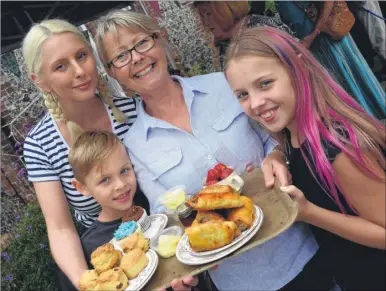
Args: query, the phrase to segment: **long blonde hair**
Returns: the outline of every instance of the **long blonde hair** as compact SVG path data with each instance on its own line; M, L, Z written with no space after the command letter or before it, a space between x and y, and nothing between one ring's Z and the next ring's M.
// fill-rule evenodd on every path
M51 19L49 20L45 20L37 24L33 25L25 37L23 41L22 49L27 68L30 74L33 73L39 75L42 63L42 59L41 48L43 44L50 36L67 32L74 33L89 45L86 39L80 30L69 22L58 19ZM79 134L82 130L76 123L67 120L60 105L59 98L53 93L42 92L45 104L49 111L56 120L64 120L66 123L72 139ZM119 122L123 122L127 120L126 116L115 107L112 96L108 90L107 83L101 76L97 88L101 96L104 100L112 109L115 119Z
M225 72L231 62L246 56L272 57L279 59L291 77L297 100L295 118L299 135L305 138L305 150L301 147L302 154L312 174L318 177L327 193L332 196L339 207L344 213L344 208L340 200L337 189L345 195L325 152L322 141L326 141L346 154L360 169L373 178L384 180L384 178L372 172L372 166L364 159L362 154L367 151L371 152L376 158L382 167L385 168L385 157L382 152L385 147L385 127L377 120L371 116L338 84L332 79L326 70L320 65L312 54L291 36L277 29L269 27L259 27L244 30L241 35L235 38L229 47L226 55ZM285 141L284 133L280 133L281 139ZM307 157L306 152L310 154L311 160Z

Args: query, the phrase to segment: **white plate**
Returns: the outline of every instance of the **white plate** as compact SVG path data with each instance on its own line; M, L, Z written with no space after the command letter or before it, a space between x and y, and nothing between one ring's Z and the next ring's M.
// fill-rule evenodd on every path
M190 244L188 239L184 240L185 246L185 247L192 255L197 256L205 256L212 255L216 253L220 252L236 244L242 240L258 226L260 211L259 213L258 208L255 204L255 219L253 223L250 228L244 231L235 239L229 244L217 249L209 251L197 252L192 249L191 248Z
M159 259L158 260L158 255L152 250L150 248L146 254L147 258L148 257L149 261L148 265L145 268L135 279L129 280L129 286L124 290L127 291L141 290L146 284L150 279L154 273L158 265Z
M149 218L151 221L150 227L144 232L144 236L150 240L158 235L166 226L168 222L168 217L164 214L155 214L150 216L149 217Z
M197 265L206 264L220 259L232 253L241 247L249 241L257 232L260 228L262 224L264 216L262 210L257 206L255 206L256 210L256 225L242 240L235 244L227 248L220 252L215 253L211 255L203 256L197 256L192 254L185 246L188 239L185 233L177 246L176 255L177 259L182 263L188 265Z

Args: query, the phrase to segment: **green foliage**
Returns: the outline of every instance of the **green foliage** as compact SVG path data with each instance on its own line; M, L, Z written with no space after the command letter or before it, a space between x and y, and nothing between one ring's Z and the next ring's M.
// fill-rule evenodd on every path
M190 77L200 75L211 73L200 66L199 64L195 64L190 68L186 68L185 70L185 74L183 74L187 77Z
M277 12L276 5L276 4L274 0L269 0L267 1L266 1L265 5L265 9L264 14L268 15L275 14Z
M32 291L39 290L47 290L54 291L58 290L55 281L56 266L50 253L45 221L41 209L37 203L31 203L20 213L15 216L18 221L12 234L12 238L8 247L1 255L2 268L1 273L1 284L2 290Z

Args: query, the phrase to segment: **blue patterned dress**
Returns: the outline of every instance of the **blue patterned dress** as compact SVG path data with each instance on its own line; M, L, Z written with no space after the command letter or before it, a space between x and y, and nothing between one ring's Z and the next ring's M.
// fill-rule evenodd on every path
M379 119L386 119L386 95L384 90L370 68L350 35L348 35L338 41L332 40L327 34L321 33L314 41L312 45L311 50L320 63L326 68L336 81L342 85L348 93L358 101L368 113ZM310 1L301 1L296 4L291 1L276 1L277 9L280 14L282 20L291 27L296 34L298 38L302 39L314 31L314 24L308 17L304 10L310 5Z

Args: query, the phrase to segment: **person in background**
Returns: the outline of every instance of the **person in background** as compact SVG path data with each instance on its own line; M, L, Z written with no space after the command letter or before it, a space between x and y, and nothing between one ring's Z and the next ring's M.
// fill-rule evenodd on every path
M276 13L274 16L266 16L262 14L251 14L250 6L248 1L195 1L194 5L200 17L203 26L213 34L214 38L214 44L218 47L219 51L221 64L223 65L225 53L231 39L241 32L243 29L248 28L266 25L279 28L288 33L294 35L293 31L285 24L280 20L280 15Z
M364 28L356 32L352 30L351 33L356 43L359 44L359 40L362 38L369 41L371 47L366 46L360 49L363 55L365 50L368 51L373 58L372 60L373 66L371 66L375 72L375 74L380 81L385 81L386 77L385 70L386 72L386 20L380 6L379 1L347 1L347 4L354 15L357 23ZM370 65L371 62L367 61ZM355 28L355 24L353 28Z
M379 121L372 117L331 78L328 73L300 43L288 35L274 28L265 27L245 30L230 46L226 59L225 74L238 100L246 113L269 131L277 135L286 149L293 185L280 188L288 193L298 205L298 221L309 223L320 248L314 259L321 272L330 272L341 287L345 290L385 290L386 214L385 191L385 128Z
M305 47L310 49L319 62L326 68L336 81L340 83L351 96L357 100L368 113L379 119L384 119L386 116L386 93L382 87L356 45L349 33L340 40L332 40L330 36L320 31L321 27L328 18L334 5L334 1L323 1L319 2L305 1L277 1L276 4L277 9L283 21L289 25L295 32L298 38L302 39L302 42ZM310 19L308 11L316 11L318 16L315 23Z

